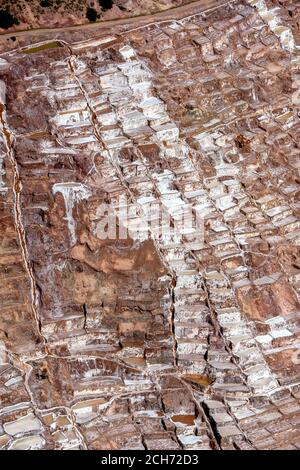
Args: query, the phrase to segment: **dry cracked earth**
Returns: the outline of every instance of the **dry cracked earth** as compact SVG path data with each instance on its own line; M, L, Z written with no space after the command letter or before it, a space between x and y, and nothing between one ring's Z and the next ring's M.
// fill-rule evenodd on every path
M225 2L211 0L145 23L135 23L41 35L20 36L18 45L0 40L0 280L0 448L11 449L179 449L289 449L300 449L299 361L300 239L300 159L300 1L241 0ZM145 217L152 201L162 204L175 226L172 237L162 237L153 230L147 238L99 238L102 202L114 208L122 196L134 210L130 225ZM187 206L199 211L204 219L204 243L195 242L174 223Z

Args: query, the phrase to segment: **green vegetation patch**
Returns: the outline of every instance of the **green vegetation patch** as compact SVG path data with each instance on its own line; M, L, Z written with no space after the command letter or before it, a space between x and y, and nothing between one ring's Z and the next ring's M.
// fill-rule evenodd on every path
M58 48L58 47L62 47L61 43L58 41L54 41L49 43L48 43L40 45L41 46L32 47L22 50L21 53L29 54L36 53L49 49Z

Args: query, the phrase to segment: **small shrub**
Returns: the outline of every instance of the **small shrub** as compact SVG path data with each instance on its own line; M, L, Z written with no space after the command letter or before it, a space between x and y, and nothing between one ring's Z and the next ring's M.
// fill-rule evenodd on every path
M88 7L86 13L86 15L87 19L91 22L95 22L97 19L97 13L95 9L93 8Z
M40 2L40 6L45 8L47 7L51 7L52 5L52 1L50 0L43 0Z
M104 11L111 9L113 5L113 0L98 0L99 5L101 6Z
M0 10L0 28L7 29L14 25L18 25L19 23L19 21L10 14L9 11L5 10Z

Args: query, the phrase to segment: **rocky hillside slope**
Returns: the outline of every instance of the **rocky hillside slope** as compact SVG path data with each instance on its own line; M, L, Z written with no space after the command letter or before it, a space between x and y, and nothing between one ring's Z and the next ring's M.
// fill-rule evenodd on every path
M0 59L0 448L7 449L300 449L299 323L300 275L299 83L300 7L294 0L282 8L281 2L240 0L222 6L217 2L207 11L188 12L172 20L153 18L149 24L132 24L112 29L56 34L25 45L2 53ZM102 229L108 222L102 207L109 207L116 216L116 224L105 238ZM182 215L199 216L201 224L187 230L180 222ZM154 205L162 210L153 218L151 226L143 225ZM128 237L121 236L122 216L126 204Z
M189 0L74 0L72 1L66 0L0 0L0 32L8 30L12 32L26 29L51 27L51 28L84 24L91 22L108 20L127 17L143 15L165 10L189 3Z

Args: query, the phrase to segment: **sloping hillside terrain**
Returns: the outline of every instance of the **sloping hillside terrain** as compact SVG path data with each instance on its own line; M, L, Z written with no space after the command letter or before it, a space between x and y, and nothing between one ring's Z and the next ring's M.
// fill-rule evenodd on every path
M85 24L92 22L149 14L165 10L189 3L189 0L71 0L0 0L0 29L14 31L34 28L49 27L58 27Z
M1 449L225 449L299 449L300 388L299 383L300 208L299 203L300 64L299 1L241 0L225 2L211 0L149 17L70 30L16 33L15 42L5 35L0 44L0 445Z

